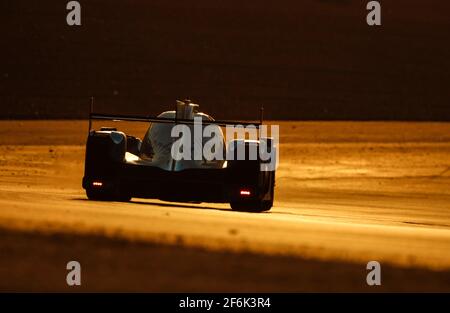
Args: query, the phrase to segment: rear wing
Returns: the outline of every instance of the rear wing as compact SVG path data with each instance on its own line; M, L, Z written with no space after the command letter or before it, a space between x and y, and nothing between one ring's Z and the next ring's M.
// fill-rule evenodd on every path
M130 115L119 115L96 113L93 112L94 106L94 100L92 96L91 101L89 117L89 128L88 132L90 133L92 128L92 120L100 120L123 121L146 122L168 123L183 124L194 125L196 121L189 119L180 119L176 118L177 114L175 114L175 118L161 118L148 116ZM239 125L244 126L248 126L252 125L259 129L263 123L263 107L261 107L260 120L254 122L250 122L226 120L218 120L208 121L202 120L202 125L217 125L222 127L231 126L235 126Z

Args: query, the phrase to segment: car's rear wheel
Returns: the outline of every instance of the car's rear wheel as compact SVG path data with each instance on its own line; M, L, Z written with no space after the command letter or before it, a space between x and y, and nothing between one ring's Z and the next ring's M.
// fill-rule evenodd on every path
M86 189L86 194L89 200L100 201L108 201L112 199L112 195L111 194L101 190L96 190L91 188L87 188L89 189Z
M237 211L252 212L262 212L270 210L273 205L274 196L275 176L274 172L270 177L270 192L269 190L270 195L268 200L240 200L231 202L230 205L232 209Z
M128 202L130 201L132 197L128 194L120 194L116 197L115 201L124 202Z
M262 212L270 210L273 204L273 202L268 200L257 200L253 201L239 201L231 202L230 205L232 209L236 211L249 212Z
M127 193L118 191L102 190L90 188L86 188L86 194L89 200L100 201L115 201L126 202L130 201L132 197Z

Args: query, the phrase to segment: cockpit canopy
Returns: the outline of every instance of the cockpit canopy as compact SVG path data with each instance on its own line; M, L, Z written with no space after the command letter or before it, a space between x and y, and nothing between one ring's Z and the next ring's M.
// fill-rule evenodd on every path
M225 165L223 160L218 160L208 161L203 158L200 160L194 160L194 149L202 149L196 151L203 151L204 144L212 138L204 136L203 130L208 125L202 125L201 136L194 133L194 125L190 124L183 124L183 126L188 127L190 131L190 136L191 160L174 160L172 153L172 146L179 138L172 136L172 131L175 126L181 124L171 123L161 123L155 122L150 125L146 133L142 143L140 158L144 161L151 162L151 166L156 166L166 170L177 171L190 168L221 168ZM196 112L198 106L189 102L185 102L177 101L177 111L167 111L162 113L157 117L162 118L174 119L176 115L178 119L189 119L200 118L204 121L214 121L212 117L204 113ZM222 130L219 125L209 125L215 128L213 133L221 135L223 155L225 155L225 142Z

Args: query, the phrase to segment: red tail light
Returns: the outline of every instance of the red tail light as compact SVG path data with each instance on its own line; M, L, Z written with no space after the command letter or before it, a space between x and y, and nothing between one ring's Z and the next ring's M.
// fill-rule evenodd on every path
M103 183L98 181L95 181L91 184L95 187L102 187L103 185Z
M240 195L243 196L250 196L251 194L250 190L245 189L241 189L240 191Z

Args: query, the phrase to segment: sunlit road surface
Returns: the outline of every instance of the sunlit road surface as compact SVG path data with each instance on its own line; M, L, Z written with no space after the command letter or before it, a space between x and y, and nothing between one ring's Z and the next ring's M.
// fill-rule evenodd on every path
M276 201L272 210L264 214L233 212L227 204L185 204L133 198L130 203L88 201L81 187L83 167L85 122L69 122L67 128L57 123L22 122L20 132L27 132L28 138L20 137L14 145L8 136L15 127L14 122L2 122L1 126L0 167L0 226L4 229L31 233L85 235L97 235L108 238L118 238L138 242L200 248L210 251L250 252L270 256L286 255L311 260L365 264L373 259L389 266L440 271L448 276L450 267L450 124L398 123L281 123L281 161L277 176ZM58 128L64 128L71 137L56 140L52 137Z
M85 200L82 194L73 190L18 190L2 185L0 219L3 227L11 227L23 230L56 231L75 233L92 233L160 243L172 243L203 247L216 250L249 251L273 254L286 254L312 258L363 261L378 260L406 266L422 266L447 270L450 266L450 228L448 224L449 214L443 206L425 214L416 212L424 208L417 199L396 199L395 205L387 205L393 198L381 197L377 201L363 200L352 203L336 200L324 200L313 203L308 202L302 204L278 202L269 213L258 214L234 212L225 205L191 205L134 199L131 203L93 202ZM427 201L427 206L440 204Z

